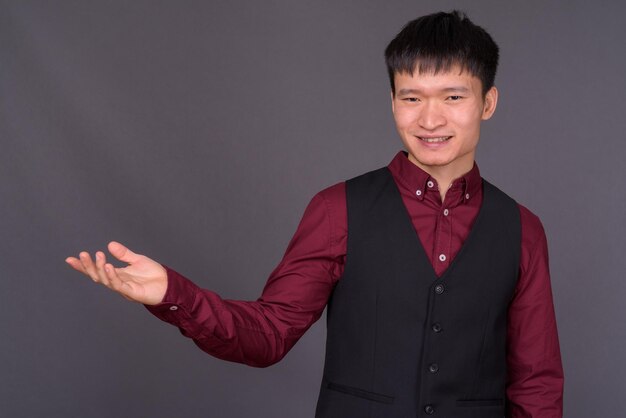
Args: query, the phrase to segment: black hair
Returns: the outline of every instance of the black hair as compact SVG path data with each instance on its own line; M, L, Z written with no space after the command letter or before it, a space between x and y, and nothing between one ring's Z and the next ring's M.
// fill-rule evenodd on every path
M396 73L407 73L412 75L416 69L419 73L437 73L450 71L452 67L459 66L464 71L480 79L482 83L482 92L484 96L493 85L498 64L499 48L490 35L482 28L476 25L463 13L456 9L448 13L440 12L420 17L407 23L394 39L389 44L385 50L385 59L390 80L392 92L395 96L395 88L394 77Z

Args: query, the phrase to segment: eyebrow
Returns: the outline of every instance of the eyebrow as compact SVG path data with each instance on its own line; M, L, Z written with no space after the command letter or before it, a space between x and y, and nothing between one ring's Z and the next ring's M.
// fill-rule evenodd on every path
M468 93L469 91L470 90L466 87L460 86L454 86L450 87L447 87L440 90L441 92L448 93ZM400 96L408 95L413 94L422 94L422 91L418 89L400 89L397 94Z

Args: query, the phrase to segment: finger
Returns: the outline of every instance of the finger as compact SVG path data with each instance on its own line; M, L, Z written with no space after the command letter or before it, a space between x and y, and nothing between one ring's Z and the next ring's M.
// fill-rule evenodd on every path
M104 270L108 280L110 288L116 291L129 300L134 301L132 297L133 292L133 288L117 274L117 270L111 264L107 263L104 267Z
M85 252L80 252L79 257L80 261L87 275L95 282L99 282L99 278L96 272L95 267L89 253Z
M73 257L69 257L65 259L65 262L69 265L74 269L84 274L87 274L83 267L82 263L77 258Z
M113 241L108 244L108 248L111 254L116 258L121 261L131 264L139 260L139 256L126 247L120 243Z
M105 272L104 267L106 262L106 258L104 252L98 251L95 256L96 258L96 267L95 269L99 279L99 282L108 287L110 287L109 280Z

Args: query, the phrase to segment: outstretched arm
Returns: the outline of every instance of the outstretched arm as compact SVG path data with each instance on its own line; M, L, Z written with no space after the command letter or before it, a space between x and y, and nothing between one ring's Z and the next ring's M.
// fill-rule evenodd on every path
M334 286L342 273L345 254L345 191L342 183L315 196L307 208L281 262L271 274L259 299L255 301L223 300L218 294L201 288L175 271L148 258L134 253L118 243L109 243L109 250L116 258L130 265L118 270L106 262L103 252L97 252L95 264L87 252L82 252L79 258L70 257L66 260L72 267L130 300L145 304L149 311L160 319L178 327L182 334L192 339L204 351L218 358L259 367L268 366L280 360L307 330L321 315ZM337 222L338 217L344 221Z

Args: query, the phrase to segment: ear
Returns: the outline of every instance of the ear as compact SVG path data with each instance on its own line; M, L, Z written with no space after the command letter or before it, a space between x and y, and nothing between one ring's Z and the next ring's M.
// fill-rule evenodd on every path
M390 91L391 103L392 109L392 113L395 113L395 109L394 96L395 96L393 91Z
M489 120L494 113L497 106L498 96L498 91L494 85L488 91L485 96L482 116L482 120Z

